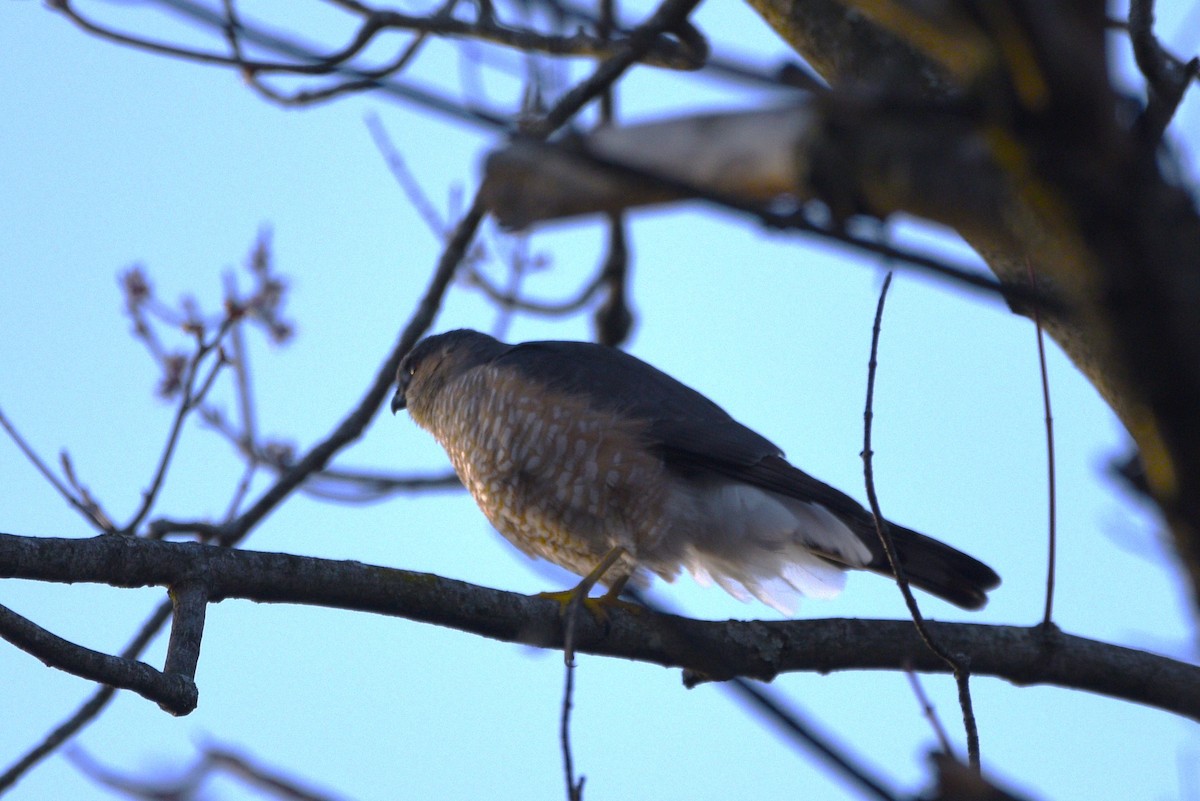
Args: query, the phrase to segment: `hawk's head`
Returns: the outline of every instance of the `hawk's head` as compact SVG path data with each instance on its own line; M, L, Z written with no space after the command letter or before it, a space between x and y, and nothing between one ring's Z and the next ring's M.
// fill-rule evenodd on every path
M417 344L401 361L397 374L397 389L390 405L393 414L402 409L425 408L448 382L466 370L492 360L508 347L491 336L469 329L460 329L428 337Z

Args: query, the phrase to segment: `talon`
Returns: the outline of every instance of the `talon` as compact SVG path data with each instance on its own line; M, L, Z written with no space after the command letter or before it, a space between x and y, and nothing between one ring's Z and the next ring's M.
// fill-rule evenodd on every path
M603 576L626 552L625 547L615 546L580 583L570 590L537 593L537 597L553 600L560 605L560 615L565 617L572 604L578 603L586 609L599 624L606 625L609 621L608 610L615 607L622 608L635 613L640 613L641 609L638 605L619 600L619 596L631 576L625 575L616 578L603 595L593 598L588 595L592 588Z
M609 618L607 608L614 603L606 595L592 597L579 594L577 587L569 590L544 592L537 593L536 597L543 598L554 601L560 605L560 617L566 618L572 605L577 603L587 610L594 620L603 625L607 625Z

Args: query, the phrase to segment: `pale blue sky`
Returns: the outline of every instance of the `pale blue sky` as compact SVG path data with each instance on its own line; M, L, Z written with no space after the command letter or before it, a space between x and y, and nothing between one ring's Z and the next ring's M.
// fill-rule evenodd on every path
M324 435L359 396L423 288L440 248L388 174L362 119L377 112L440 208L475 187L480 157L495 139L377 97L355 98L310 110L286 111L262 103L231 74L119 49L85 36L33 1L0 4L0 221L0 313L9 334L0 341L0 405L45 458L68 448L83 482L120 518L132 512L153 468L174 409L154 399L155 368L128 335L115 275L142 262L164 299L194 292L210 309L219 303L222 272L239 268L261 224L273 227L276 264L292 281L287 314L298 323L295 342L278 350L251 336L261 430L306 446ZM200 707L178 720L139 697L124 696L77 741L96 758L126 771L150 773L183 763L207 738L243 748L265 762L350 798L556 798L563 794L557 727L562 677L561 657L404 621L323 610L228 601L210 608L199 672ZM698 388L785 449L798 465L861 499L861 408L880 267L692 205L634 216L632 298L639 316L631 351ZM932 618L1032 624L1042 609L1046 504L1042 415L1032 326L999 306L925 278L898 275L885 318L876 403L876 472L885 512L990 562L1005 579L986 611L971 615L922 597ZM588 777L587 798L854 798L712 685L685 692L676 671L584 656L580 659L573 733L577 768ZM1068 632L1196 660L1184 594L1155 524L1104 476L1106 461L1126 448L1119 425L1067 361L1050 348L1059 464L1060 563L1057 620ZM973 684L986 766L1042 799L1196 797L1200 745L1193 725L1159 712L1093 696L979 678ZM294 497L253 534L249 547L395 565L524 593L566 587L571 577L529 563L496 535L464 494L439 494L347 509ZM903 790L919 790L933 738L901 673L782 676L774 685ZM4 582L0 601L64 637L110 652L121 649L163 593ZM7 765L92 693L90 686L0 642L0 761ZM158 512L178 519L220 514L240 471L226 443L194 424L185 434ZM6 441L0 439L0 532L73 537L92 534ZM636 117L696 106L739 108L758 97L742 86L695 85L640 69L621 90L623 116ZM338 464L396 470L444 467L441 450L405 417L383 414ZM598 227L583 222L538 233L529 244L555 266L528 281L530 293L554 298L586 280L597 257ZM709 2L697 19L708 32L767 63L786 53L756 17L736 4ZM903 604L891 583L859 574L838 600L804 603L798 616L904 617ZM686 580L655 588L662 600L703 618L779 617ZM105 797L56 756L9 794L14 800ZM492 327L496 316L472 289L455 287L436 328ZM587 337L587 324L518 320L513 339ZM962 742L951 679L931 676L924 683L956 741ZM1159 29L1188 56L1197 38L1181 35L1188 4L1161 4ZM434 47L415 75L453 87L458 67L448 48ZM971 258L965 248L933 231L903 225L897 235ZM1175 130L1194 149L1200 130L1194 91ZM249 794L223 782L213 797L239 799ZM132 3L115 5L130 20L147 13ZM161 665L161 641L146 658Z

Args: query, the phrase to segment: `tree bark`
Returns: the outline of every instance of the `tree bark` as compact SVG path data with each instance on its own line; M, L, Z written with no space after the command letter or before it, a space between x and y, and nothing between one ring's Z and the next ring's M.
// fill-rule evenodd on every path
M1099 391L1136 441L1149 487L1170 525L1176 548L1200 602L1200 268L1200 219L1193 198L1161 173L1157 139L1148 139L1143 126L1121 122L1119 96L1108 81L1103 5L1079 2L1043 3L1021 0L965 9L950 3L925 5L937 16L921 16L915 5L886 0L749 0L750 5L835 88L827 102L823 151L825 194L859 201L867 212L883 216L900 210L953 227L978 251L1001 281L1026 284L1031 273L1067 300L1072 315L1041 315L1046 330ZM965 174L955 155L981 142L991 165Z

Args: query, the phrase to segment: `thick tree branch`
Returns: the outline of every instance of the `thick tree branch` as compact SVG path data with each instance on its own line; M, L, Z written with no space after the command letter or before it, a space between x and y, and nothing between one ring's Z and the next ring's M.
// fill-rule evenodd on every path
M907 211L955 227L1004 282L1023 283L1030 270L1053 284L1076 313L1069 319L1046 316L1045 328L1100 391L1137 442L1151 490L1170 523L1178 552L1200 603L1200 321L1200 288L1194 257L1200 250L1200 218L1194 197L1165 177L1153 148L1161 121L1148 132L1121 119L1119 97L1109 79L1103 5L1085 3L1048 5L1037 0L1014 0L1005 3L912 5L886 0L750 0L751 5L834 86L827 112L831 133L826 139L841 197L867 198L869 212ZM985 193L995 211L986 215L971 207L966 223L956 211L956 193L932 192L928 175L970 184L944 157L920 159L921 149L897 163L879 155L896 150L896 126L915 125L939 135L938 116L919 112L921 103L958 109L961 124L974 128L997 180ZM1172 98L1163 103L1162 56L1149 40L1149 3L1136 3L1130 27L1151 87L1152 107L1173 108ZM1191 81L1192 69L1183 64L1172 83L1177 94ZM892 123L880 115L906 103L911 111ZM961 64L947 58L960 45L973 55Z
M886 76L890 85L907 90L912 94L944 94L955 90L953 80L944 68L896 35L852 7L852 3L839 0L747 0L749 4L827 81L834 85L870 80L874 76Z
M554 601L485 588L426 574L343 561L109 536L81 539L37 538L0 534L0 576L57 582L91 582L120 587L171 586L186 580L202 580L212 601L235 598L264 602L304 604L376 613L445 626L499 640L555 649L563 647L560 608ZM946 664L926 649L908 620L703 621L648 612L636 614L614 609L607 629L588 615L580 616L575 634L575 650L685 669L704 680L724 680L737 675L768 680L783 672L911 669L922 672L946 672ZM975 676L990 675L1021 685L1043 684L1083 690L1143 704L1200 720L1200 668L1149 653L1040 628L930 622L929 629L948 650L967 656Z
M890 127L884 119L860 120L861 129L842 130L812 112L809 104L768 110L716 115L705 114L600 131L593 135L543 142L518 137L489 156L481 196L502 225L520 227L542 220L690 198L752 216L772 230L793 230L845 246L849 251L882 257L1006 299L1012 307L1029 308L1038 303L1052 320L1066 322L1066 308L1056 295L1029 287L1026 277L1000 283L975 268L852 233L842 223L852 214L865 212L881 217L900 210L935 219L941 214L965 226L1003 212L990 190L1003 185L982 141L974 140L968 125L925 117ZM833 212L833 225L794 204L819 195ZM878 147L862 165L853 157L860 132ZM931 214L905 207L903 199L931 195ZM780 211L770 201L789 193L793 205ZM931 158L947 170L929 169Z

